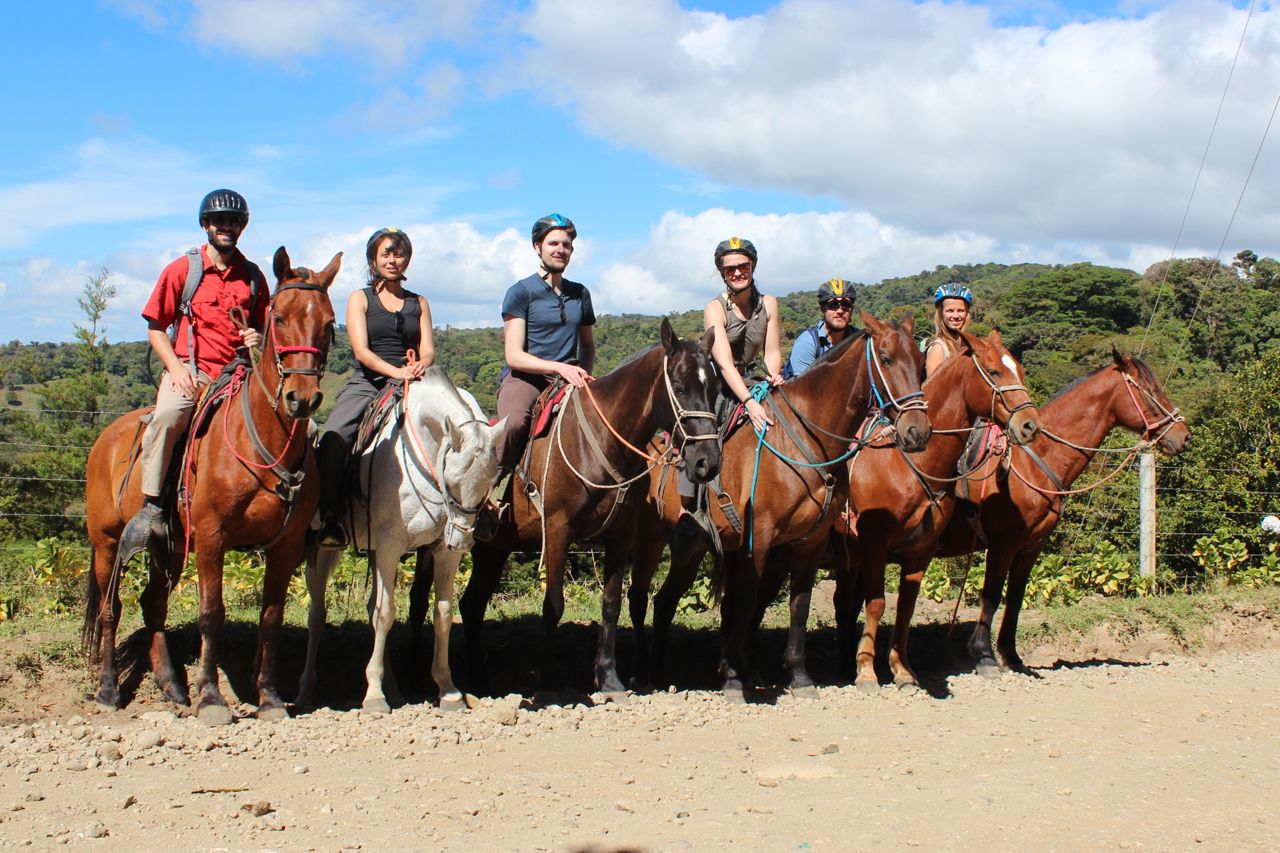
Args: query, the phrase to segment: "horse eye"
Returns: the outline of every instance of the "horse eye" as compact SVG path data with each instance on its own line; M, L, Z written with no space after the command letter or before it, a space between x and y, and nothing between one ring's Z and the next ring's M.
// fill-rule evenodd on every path
M887 366L892 365L892 360L889 356L885 355L881 355L880 358L882 365Z
M286 321L282 316L277 314L273 316L274 323L279 326L284 326Z

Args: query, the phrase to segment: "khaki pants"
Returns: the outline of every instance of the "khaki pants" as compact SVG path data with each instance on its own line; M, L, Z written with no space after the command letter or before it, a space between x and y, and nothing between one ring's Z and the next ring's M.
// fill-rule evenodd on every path
M144 496L156 497L160 495L171 458L173 448L186 429L194 412L196 400L185 397L171 388L167 370L161 378L153 416L143 435L141 455L142 475L142 491ZM196 374L196 396L210 380L202 371Z

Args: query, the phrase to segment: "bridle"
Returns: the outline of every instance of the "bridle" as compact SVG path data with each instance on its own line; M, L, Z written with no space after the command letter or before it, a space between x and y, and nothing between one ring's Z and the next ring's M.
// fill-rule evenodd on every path
M275 299L285 290L298 290L325 293L327 289L323 286L309 282L309 271L297 270L304 277L300 281L280 285L272 296L265 324L266 332L263 348L263 353L270 349L279 380L274 393L268 390L258 367L261 356L254 358L254 350L250 348L250 355L259 386L270 403L272 410L277 412L287 377L296 375L313 376L321 379L325 372L325 354L319 347L308 345L280 345L276 338L273 316ZM315 356L318 364L311 367L285 367L284 357L298 354ZM233 306L228 313L235 324L242 329L249 328L245 313L240 306Z
M488 498L488 492L473 506L467 506L452 495L444 476L446 458L451 447L447 435L442 435L438 456L434 464L426 451L408 402L410 388L407 384L403 396L403 425L412 454L426 473L428 482L441 496L445 514L446 525L444 536L448 535L450 527L462 534L473 534L477 516ZM474 417L453 425L459 427L474 424L488 425L484 422Z
M1019 411L1034 407L1027 388L1022 383L998 384L981 363L976 352L970 355L978 374L992 391L991 406L991 419L995 421L995 412L997 400L1004 405L1008 413L1007 423ZM1011 405L1006 395L1016 391L1020 391L1028 398L1023 402L1016 405Z
M914 410L927 411L928 407L923 391L912 392L899 396L894 395L879 359L874 337L868 333L866 342L865 355L869 388L869 407L884 413L896 408L895 420L905 412ZM886 392L882 395L877 384L877 375Z
M719 440L720 436L718 431L714 430L710 433L690 434L683 421L692 418L709 419L714 426L716 419L715 412L701 410L685 409L676 396L670 374L669 365L669 357L664 353L662 370L665 388L674 418L674 424L671 437L674 445L675 433L678 429L682 437L680 444L682 449L687 442L710 440Z
M1149 391L1126 371L1121 371L1126 390L1144 424L1143 441L1157 444L1177 424L1186 422L1176 405L1171 411L1165 407L1156 396ZM1152 421L1140 403L1134 389L1141 393L1147 400L1161 415L1160 420Z

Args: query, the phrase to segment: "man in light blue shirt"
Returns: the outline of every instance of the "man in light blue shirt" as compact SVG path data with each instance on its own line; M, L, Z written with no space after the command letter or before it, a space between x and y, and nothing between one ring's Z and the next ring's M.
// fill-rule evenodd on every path
M827 350L859 331L851 322L854 305L854 292L852 284L844 279L834 278L823 283L818 290L818 302L824 317L817 323L801 332L797 338L783 370L783 378L790 379L803 373Z

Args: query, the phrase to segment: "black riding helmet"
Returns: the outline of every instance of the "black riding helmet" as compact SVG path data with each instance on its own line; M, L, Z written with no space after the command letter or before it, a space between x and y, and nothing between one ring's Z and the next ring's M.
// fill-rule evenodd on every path
M576 239L577 235L576 228L571 220L557 213L552 213L537 220L533 225L531 232L532 245L536 246L540 244L548 233L553 230L565 230L571 239Z
M849 281L839 278L832 278L822 283L818 290L817 299L820 305L837 298L847 298L851 300L855 299L854 289Z
M732 253L740 253L748 256L754 267L758 260L757 250L751 241L734 236L718 244L715 250L714 261L718 271L721 267L721 262L724 255Z
M247 223L249 216L249 210L246 199L240 194L232 190L223 188L210 191L201 201L198 218L200 225L204 227L206 217L215 214L226 214L241 215Z

